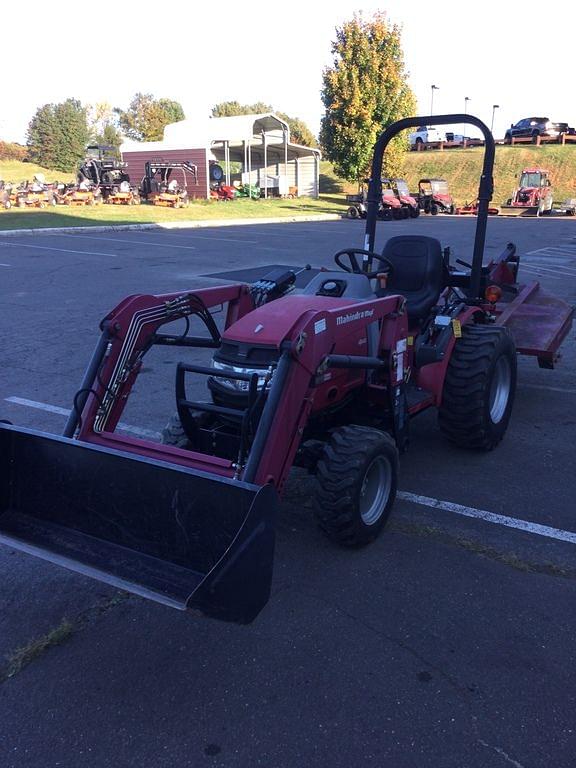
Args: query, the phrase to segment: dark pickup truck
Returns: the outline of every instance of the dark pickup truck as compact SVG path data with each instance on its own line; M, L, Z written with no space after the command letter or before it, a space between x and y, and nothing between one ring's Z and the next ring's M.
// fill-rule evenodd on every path
M563 133L568 134L575 134L576 130L563 122L552 122L546 117L529 117L519 121L511 126L506 132L504 137L505 143L510 144L513 137L531 137L535 141L539 136L550 137L560 137Z

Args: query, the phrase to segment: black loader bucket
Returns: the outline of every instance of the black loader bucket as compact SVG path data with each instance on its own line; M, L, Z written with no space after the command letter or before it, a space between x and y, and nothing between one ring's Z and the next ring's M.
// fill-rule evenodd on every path
M255 618L269 599L274 547L274 520L277 503L275 489L216 477L206 473L42 433L0 424L0 542L125 590L181 610L194 609L217 619L247 624Z

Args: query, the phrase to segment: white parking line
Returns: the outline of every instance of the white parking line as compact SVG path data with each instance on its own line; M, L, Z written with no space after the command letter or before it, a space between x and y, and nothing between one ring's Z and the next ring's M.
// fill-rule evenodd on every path
M548 391L565 394L576 394L576 389L567 387L566 388L543 385L524 383L520 383L518 386L519 389L525 388Z
M529 533L570 543L576 544L576 533L543 525L520 519L506 516L446 501L407 492L398 492L397 497L402 500L437 509L469 517L477 518L492 523L513 528Z
M0 263L0 267L11 267L12 265L4 263Z
M40 410L68 417L70 413L69 409L14 396L4 398L7 402ZM160 439L161 435L157 432L133 426L120 422L117 425L120 430L134 434L140 437L145 437L155 439Z
M565 280L568 275L557 273L551 270L545 270L539 267L531 267L523 265L522 269L527 272L534 275L541 277L545 277L550 279Z
M133 245L151 245L159 247L167 247L180 249L197 250L195 246L178 245L161 242L157 242L129 240L96 236L71 234L62 233L58 233L53 236L70 237L76 239L83 239L107 241L118 243L127 243Z
M222 242L226 242L246 244L257 244L258 241L217 237L197 235L195 229L193 230L180 231L176 230L170 230L169 238L174 238L178 237L183 238L194 238L204 240ZM167 234L166 230L161 232L149 232L145 233L154 237L163 237ZM140 233L134 232L135 236ZM184 246L173 246L176 247L186 247Z
M550 246L538 249L532 251L526 252L525 256L537 254L552 255L556 255L560 254L572 257L576 256L576 246L567 244L562 246Z
M553 266L549 267L534 263L531 263L527 265L523 263L522 268L532 271L538 271L550 273L560 276L572 277L576 277L576 267L569 267L562 265Z
M54 251L84 255L96 255L116 258L116 254L110 253L71 250L40 245L35 245L19 243L0 242L0 246L5 247L30 248L48 251Z

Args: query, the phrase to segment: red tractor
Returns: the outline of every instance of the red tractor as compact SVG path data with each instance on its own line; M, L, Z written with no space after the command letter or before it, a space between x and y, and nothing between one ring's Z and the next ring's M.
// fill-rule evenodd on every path
M488 128L474 116L458 114L401 120L387 128L375 144L364 245L337 251L331 270L305 268L297 278L297 268L265 270L257 282L195 288L165 295L130 295L104 317L99 341L76 396L63 437L0 423L0 542L168 606L195 610L221 620L251 622L269 600L274 553L275 511L292 466L304 468L317 477L314 504L317 522L330 538L347 547L366 545L384 529L396 496L401 454L408 448L411 420L427 409L437 409L441 433L457 447L489 452L503 439L511 417L516 385L517 353L535 356L543 367L553 367L558 348L572 326L573 308L538 288L518 282L519 260L515 246L509 243L500 256L483 267L488 202L491 198L494 142ZM377 250L375 241L383 151L395 134L425 122L433 124L472 123L485 135L485 157L479 189L479 208L470 266L458 270L437 239L420 235L393 237ZM181 349L182 360L175 367L175 416L167 423L163 443L123 435L116 430L148 353L159 344ZM192 397L191 384L203 379L208 384L204 397ZM197 363L201 349L215 350L210 364ZM220 306L226 314L220 329L212 314Z
M525 216L538 216L544 214L549 214L553 206L553 190L548 171L540 168L524 168L520 175L517 187L512 196L501 209L506 215Z

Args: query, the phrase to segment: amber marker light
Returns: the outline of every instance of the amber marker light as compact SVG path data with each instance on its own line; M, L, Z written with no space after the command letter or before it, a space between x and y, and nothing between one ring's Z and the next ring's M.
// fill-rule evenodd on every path
M496 285L491 285L486 288L485 292L485 296L486 300L492 304L494 304L498 302L502 295L502 291L500 287Z

